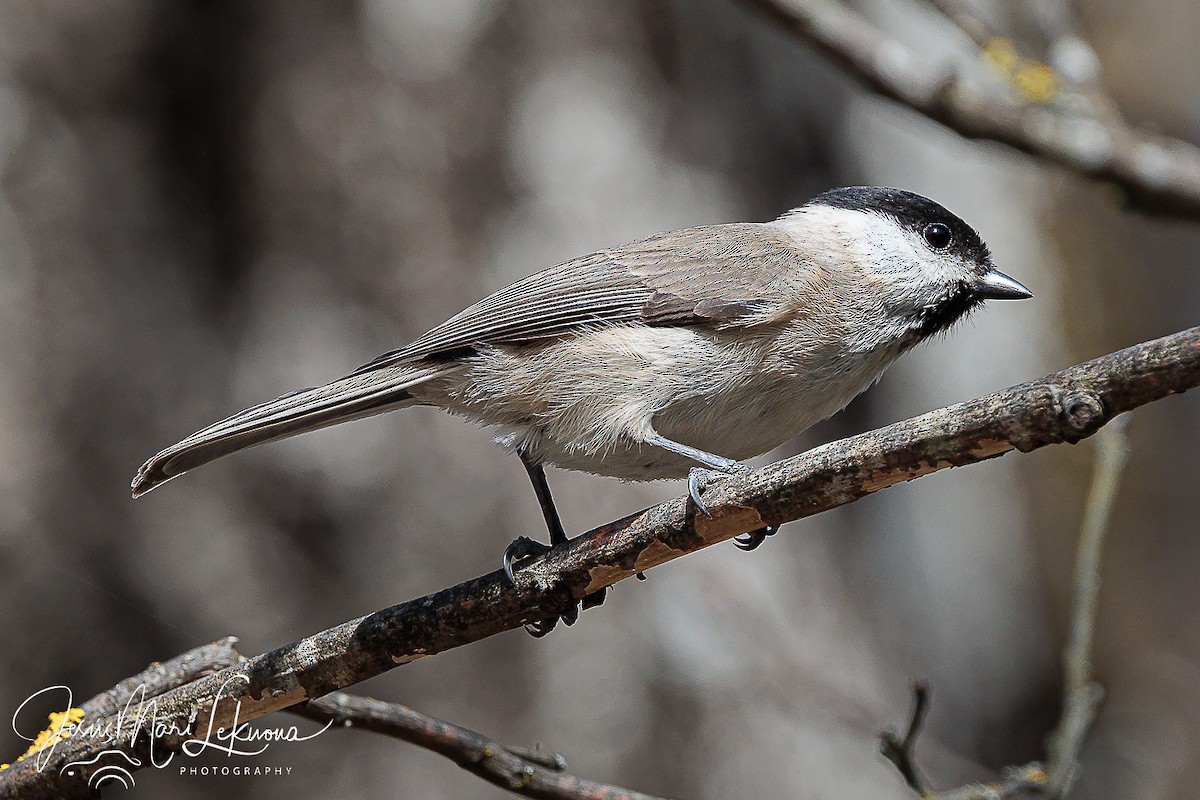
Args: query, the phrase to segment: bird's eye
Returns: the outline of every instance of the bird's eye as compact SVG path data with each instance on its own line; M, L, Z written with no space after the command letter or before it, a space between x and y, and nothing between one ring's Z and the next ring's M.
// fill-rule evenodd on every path
M942 223L930 223L923 228L923 237L930 247L936 250L944 250L951 244L953 237L952 233L948 226Z

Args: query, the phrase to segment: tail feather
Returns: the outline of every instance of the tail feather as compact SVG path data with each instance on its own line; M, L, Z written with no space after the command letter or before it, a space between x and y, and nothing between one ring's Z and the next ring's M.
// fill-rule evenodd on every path
M131 486L133 496L137 497L181 474L226 455L251 447L335 424L392 410L413 403L413 395L407 390L444 372L445 368L392 367L386 370L351 375L319 387L297 391L243 411L197 432L152 457L141 466Z

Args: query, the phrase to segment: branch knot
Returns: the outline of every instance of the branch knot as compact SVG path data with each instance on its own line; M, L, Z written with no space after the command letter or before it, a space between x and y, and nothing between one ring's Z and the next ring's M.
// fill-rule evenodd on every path
M1077 441L1091 435L1105 423L1107 415L1103 404L1099 397L1088 391L1079 390L1066 395L1061 402L1063 420L1065 424L1068 441Z

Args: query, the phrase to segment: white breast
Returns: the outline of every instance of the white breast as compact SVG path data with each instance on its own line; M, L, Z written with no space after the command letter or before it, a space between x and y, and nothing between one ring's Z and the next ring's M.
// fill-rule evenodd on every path
M733 334L690 328L617 327L587 332L535 348L485 348L450 386L429 387L427 400L482 423L502 428L497 440L508 448L521 448L543 463L631 480L683 477L696 463L642 442L650 432L729 458L741 460L768 451L841 408L873 382L897 352L850 353L832 341L816 347L801 325L793 323Z

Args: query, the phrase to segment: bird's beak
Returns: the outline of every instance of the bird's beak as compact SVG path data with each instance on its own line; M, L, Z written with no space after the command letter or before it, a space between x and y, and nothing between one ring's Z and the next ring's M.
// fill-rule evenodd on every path
M993 267L977 282L975 290L976 296L985 300L1019 300L1033 297L1033 293L1019 282L1003 273Z

